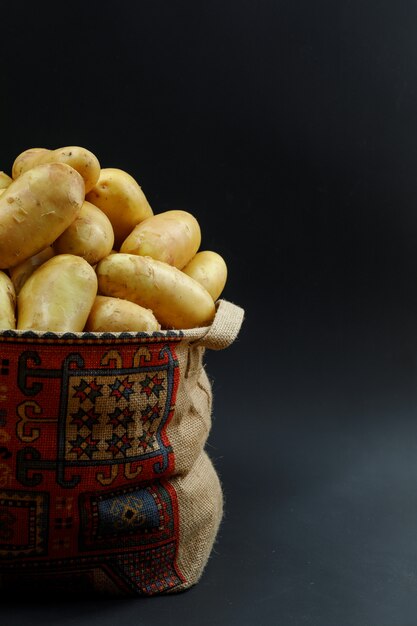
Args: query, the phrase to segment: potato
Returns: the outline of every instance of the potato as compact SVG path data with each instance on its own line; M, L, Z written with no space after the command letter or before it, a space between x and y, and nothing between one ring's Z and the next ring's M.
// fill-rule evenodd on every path
M39 160L41 156L51 152L51 150L44 148L31 148L25 150L17 156L12 166L12 179L16 179L23 173L35 166L39 164Z
M129 174L123 170L116 168L102 168L100 174L99 180L92 190L86 194L86 200L94 204L106 214L112 224L115 236L115 246L118 250L120 246L136 225L145 219L153 215L153 211L137 181Z
M79 214L66 230L57 238L53 245L55 253L60 254L74 254L82 257L92 265L94 265L111 252L114 242L114 233L110 220L99 208L87 201L85 201L82 206Z
M36 269L46 261L54 256L54 251L51 245L35 255L30 257L21 263L15 266L9 270L10 277L13 283L17 295L19 293L23 285Z
M0 330L11 329L16 329L16 324L15 315L16 297L15 290L12 282L8 275L4 272L0 271Z
M225 261L221 255L213 251L199 251L192 259L182 270L185 273L201 284L211 295L214 301L218 299L222 292L225 286L227 278L227 266Z
M0 190L2 190L6 188L10 185L13 180L13 179L4 172L2 171L0 171Z
M215 307L212 297L199 283L178 269L163 262L151 258L123 253L118 253L109 256L99 262L96 269L100 294L129 300L146 308L151 309L163 328L184 329L207 325L212 321L215 313Z
M100 172L100 164L97 158L91 151L79 146L69 146L52 150L43 148L31 149L25 151L16 157L12 169L12 177L15 179L33 167L41 164L50 163L64 163L77 170L84 180L86 193L92 189L98 180Z
M71 167L61 162L36 166L24 173L12 183L0 197L0 268L11 268L51 245L78 215L84 200L84 182L80 174Z
M145 332L150 333L160 330L160 326L152 311L127 300L99 295L97 295L86 324L85 330L93 332Z
M88 262L77 255L56 255L44 263L30 276L23 286L17 298L17 328L58 332L78 332L83 330L95 298L97 294L97 277L94 270Z
M190 213L182 210L170 210L152 216L138 224L128 236L120 247L120 252L148 256L167 263L181 269L190 261L199 249L201 241L201 232L199 224L195 217Z

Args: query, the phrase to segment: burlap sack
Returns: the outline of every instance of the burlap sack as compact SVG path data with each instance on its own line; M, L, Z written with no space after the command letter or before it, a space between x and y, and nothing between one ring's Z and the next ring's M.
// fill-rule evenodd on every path
M222 516L222 493L218 476L204 448L211 425L212 391L203 363L205 348L220 350L231 344L238 334L243 318L242 308L221 299L211 327L149 335L124 333L95 335L87 333L63 334L6 331L0 334L0 587L4 590L27 587L34 591L85 592L90 589L110 594L147 595L179 591L197 583L209 558Z

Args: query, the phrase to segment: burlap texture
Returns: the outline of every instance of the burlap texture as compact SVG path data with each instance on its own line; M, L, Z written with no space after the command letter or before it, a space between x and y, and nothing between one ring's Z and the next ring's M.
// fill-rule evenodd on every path
M179 542L177 558L179 568L186 581L175 590L185 589L198 582L201 577L212 550L221 521L223 512L223 495L219 478L211 461L206 452L202 451L195 463L187 474L175 477L171 482L176 491L179 508Z
M217 307L216 317L210 327L188 330L184 331L184 336L176 351L181 372L175 413L168 427L167 432L175 452L175 473L183 474L189 471L203 449L211 428L212 396L212 389L204 364L205 349L219 350L227 348L236 338L242 323L244 313L242 308L224 300L220 300Z
M178 565L185 578L185 582L175 590L184 589L198 582L208 561L223 516L223 495L219 478L210 458L205 450L205 444L211 428L212 400L212 388L204 364L205 349L221 350L227 348L235 341L243 321L244 309L222 299L218 304L215 320L209 328L186 330L182 344L178 347L177 354L182 372L178 393L177 409L168 429L169 435L176 453L176 477L171 481L177 494L179 504L180 532L178 554Z
M221 350L235 341L243 320L243 308L221 299L211 327L158 333L152 336L128 334L95 335L79 333L63 335L6 331L0 334L0 585L6 591L18 585L38 590L99 590L108 594L149 595L180 591L198 582L206 565L222 518L223 496L219 478L204 447L211 428L212 390L203 362L206 349Z

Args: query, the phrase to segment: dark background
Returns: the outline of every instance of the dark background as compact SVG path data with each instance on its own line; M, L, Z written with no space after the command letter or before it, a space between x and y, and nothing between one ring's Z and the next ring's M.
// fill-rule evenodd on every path
M82 145L95 153L104 167L119 167L131 173L141 185L155 212L181 207L195 214L202 226L204 248L219 251L229 263L229 278L223 297L244 307L247 315L237 342L223 352L206 354L214 395L213 425L207 448L222 480L226 505L218 540L201 581L192 590L176 596L124 601L35 602L18 596L2 604L1 619L6 626L39 624L214 625L415 626L417 622L417 4L411 1L323 0L257 0L164 1L141 2L0 3L0 169L10 172L14 158L25 148Z

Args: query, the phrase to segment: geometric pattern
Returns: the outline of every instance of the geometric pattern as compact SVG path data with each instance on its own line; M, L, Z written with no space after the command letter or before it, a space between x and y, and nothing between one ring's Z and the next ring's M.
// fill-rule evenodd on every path
M172 449L165 437L166 425L172 417L178 376L178 365L170 345L157 345L122 352L113 349L102 354L99 364L91 368L87 365L85 356L80 352L71 351L67 354L59 368L34 367L43 363L40 351L32 351L20 353L18 374L21 390L28 399L18 405L18 435L22 441L31 444L36 441L36 446L28 445L19 452L19 480L24 486L35 486L43 481L42 475L27 476L31 468L56 471L58 484L72 489L81 479L79 468L87 467L104 468L96 473L103 486L112 483L119 474L117 466L122 465L126 477L140 475L145 479L169 473L172 468L170 457ZM42 435L39 425L53 425L58 439L53 459L43 461L38 444ZM52 389L58 402L50 402ZM45 394L47 388L51 393Z
M175 543L169 543L161 547L151 548L140 553L134 552L120 555L114 568L130 587L132 589L140 589L142 594L150 595L171 589L180 584L181 580L172 566L175 555Z
M0 491L0 558L5 559L12 559L18 557L38 556L46 553L48 528L48 494L39 492L34 493L21 491L17 492L8 490L9 491Z
M131 487L105 493L83 494L81 510L81 549L100 549L104 546L118 545L122 536L125 545L148 545L172 538L174 534L174 519L170 494L162 483L153 483L145 487Z
M156 333L152 335L92 337L88 335L62 337L5 331L0 335L0 588L27 583L30 588L95 589L114 593L148 595L176 588L185 581L177 565L179 522L177 495L168 479L175 472L175 456L167 434L167 427L174 415L179 381L179 368L175 349L182 337L181 333Z

